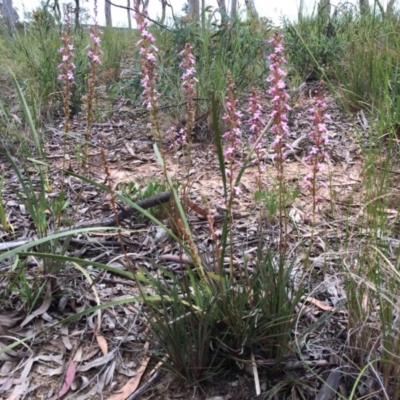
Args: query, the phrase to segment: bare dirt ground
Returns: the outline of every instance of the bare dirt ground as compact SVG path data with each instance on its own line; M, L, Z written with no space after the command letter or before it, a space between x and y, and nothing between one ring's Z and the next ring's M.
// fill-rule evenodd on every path
M230 375L217 377L201 386L188 387L172 379L168 374L162 373L140 397L130 397L132 386L144 386L154 366L154 360L147 358L148 328L142 313L142 305L138 302L113 307L56 327L34 336L24 344L0 356L0 399L55 399L69 376L76 376L65 399L204 399L255 399L253 378L247 369L241 370L233 365ZM359 141L363 139L367 127L360 115L347 116L331 96L326 95L332 121L328 125L330 162L323 174L329 187L320 193L323 199L318 206L315 233L317 240L313 255L316 277L310 278L308 296L305 300L304 324L318 320L327 312L335 310L331 318L315 331L304 349L303 360L326 380L334 368L341 363L339 349L346 340L347 316L344 306L345 297L340 270L340 254L325 249L341 250L339 244L344 234L345 217L357 214L361 207L357 199L361 184L362 159ZM54 279L57 283L57 296L49 296L36 311L27 309L23 291L12 283L17 273L13 258L0 263L2 300L0 316L0 346L4 347L15 340L29 336L52 324L98 303L138 295L138 289L133 281L109 272L104 273L92 266L81 265L95 282L92 286L75 265L64 265ZM143 188L151 178L162 181L162 172L156 161L144 111L122 101L116 105L112 120L93 124L89 153L90 177L119 191L122 184L132 182ZM88 184L82 182L72 176L64 176L56 169L63 165L62 125L55 124L46 128L46 153L51 164L53 185L47 196L55 198L63 184L70 201L67 218L71 224L87 222L112 215L109 196ZM191 181L191 200L202 207L201 195L205 195L216 216L221 212L219 204L223 194L215 147L212 142L196 141L193 147L193 163L188 167L184 151L166 150L167 168L174 180L184 180L189 171ZM145 267L152 269L157 262L179 273L179 262L173 260L178 247L152 223L135 217L121 222L125 250L134 268ZM246 170L241 183L242 195L235 200L235 266L240 269L243 251L251 258L257 250L257 228L259 215L253 196L256 186L254 175L257 167L251 166ZM291 143L304 136L288 159L285 167L287 183L301 190L301 180L309 170L301 160L311 147L307 135L312 127L308 110L313 104L311 84L297 96L290 117ZM12 231L0 230L0 244L31 239L36 235L32 221L15 193L22 189L9 162L2 156L0 160L0 171L5 173L3 200ZM127 270L117 233L97 233L75 235L69 246L68 255ZM310 218L312 206L309 194L301 193L288 208L290 254L296 261L296 269L301 270L301 256L298 249L306 246L311 236ZM264 392L277 383L294 381L308 388L309 398L317 398L317 393L325 390L319 381L310 381L310 375L296 363L287 366L289 373L279 377L270 377L267 372L260 372L260 384ZM67 158L66 169L80 173L74 148L85 136L85 121L78 116L74 119L68 141L71 151ZM210 237L204 218L192 211L189 220L200 249ZM41 261L31 256L26 263L26 280L33 285L43 280ZM278 225L272 220L265 227L265 245L271 247L277 245ZM266 180L272 182L276 171L271 162L266 162ZM31 168L28 172L35 184L40 185L35 169ZM104 148L109 172L107 177L100 147ZM171 123L167 114L161 117L166 130ZM346 385L342 383L336 387L346 398ZM270 110L269 100L264 95L265 114ZM322 260L328 260L324 274L318 274L322 267ZM249 133L244 125L244 138ZM247 112L243 102L242 111Z

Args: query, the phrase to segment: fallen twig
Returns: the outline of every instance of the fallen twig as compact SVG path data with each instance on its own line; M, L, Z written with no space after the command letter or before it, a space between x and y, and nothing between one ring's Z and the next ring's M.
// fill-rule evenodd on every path
M121 221L129 217L140 214L137 210L129 206L122 206L117 216L113 215L109 217L95 219L76 224L71 227L60 229L59 232L66 232L70 230L100 226L113 226L116 224L116 220ZM135 203L143 209L148 209L155 206L169 202L171 196L170 192L164 192L139 201ZM12 241L4 243L0 243L0 251L6 251L11 250L17 247L30 242L36 240L35 236L30 238L22 238Z

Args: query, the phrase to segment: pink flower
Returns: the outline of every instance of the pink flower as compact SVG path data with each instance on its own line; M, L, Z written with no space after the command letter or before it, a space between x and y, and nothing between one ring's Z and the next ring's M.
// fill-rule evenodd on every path
M281 163L283 155L284 138L290 134L287 122L287 117L286 112L291 109L287 102L289 100L289 96L286 90L286 85L282 78L287 74L281 67L287 62L282 55L283 49L282 41L284 37L276 30L269 42L274 46L274 51L268 58L271 62L269 69L271 72L266 81L271 84L268 92L272 97L274 108L270 116L273 120L271 131L276 134L276 138L271 144L278 156L277 163Z
M97 9L95 9L94 25L89 27L89 35L91 42L87 47L89 50L87 54L89 60L89 64L90 74L92 77L94 83L97 79L94 75L97 70L97 65L101 64L100 56L103 54L102 50L100 49L101 41L100 37L102 33L98 26L97 19Z
M95 63L100 64L101 62L101 61L98 55L93 55L93 56L92 58Z
M147 60L153 63L156 63L156 59L154 55L155 54L149 53L145 56L147 56Z
M312 172L308 174L304 179L308 181L308 183L305 188L310 191L313 198L314 209L315 211L315 205L320 199L317 195L318 188L326 187L325 183L321 181L317 182L318 173L322 172L325 168L323 161L327 160L329 156L325 148L328 141L327 136L327 128L325 122L326 121L330 120L330 115L325 113L327 105L322 99L323 93L323 82L321 82L317 91L316 105L309 110L314 127L314 129L309 133L309 137L312 143L312 145L308 155L304 159L304 161L312 166Z
M157 101L160 96L155 87L157 77L156 66L157 61L156 58L156 54L158 50L152 43L154 43L155 39L151 33L147 29L148 24L146 19L147 15L147 10L145 9L140 10L141 2L140 0L135 0L133 6L134 10L133 17L137 22L137 25L141 35L141 38L137 44L140 48L139 52L141 61L141 73L142 77L141 82L143 89L142 95L143 97L143 105L149 109L151 113L155 113L157 108Z
M65 123L64 128L67 133L69 128L70 108L72 93L72 87L74 84L74 73L75 65L73 61L75 57L74 51L74 47L72 43L73 38L70 31L71 26L69 19L69 13L67 12L66 14L64 27L61 38L63 44L58 51L61 56L61 61L56 68L60 71L57 78L62 86L62 92L64 111Z
M70 42L73 38L70 34L70 28L67 22L66 28L63 32L62 37L62 41L64 45L60 47L58 51L61 55L61 63L56 67L62 71L58 76L58 80L63 81L65 91L63 95L68 97L67 103L69 103L69 98L70 94L66 94L71 92L70 87L74 80L73 69L75 69L75 64L71 60L76 56L73 52L74 46Z
M101 44L100 35L101 37L102 32L99 28L97 20L97 3L95 0L94 15L94 24L91 26L89 26L89 36L90 40L89 44L86 48L87 50L88 64L89 70L87 82L88 82L88 93L86 97L87 111L87 126L90 130L90 125L93 119L93 105L95 101L96 97L97 76L98 76L97 72L99 64L101 64L100 56L103 54L100 48ZM89 135L89 130L86 134Z
M235 149L232 147L228 147L226 150L225 148L224 155L226 158L233 156L231 155L234 155Z
M240 196L238 195L242 194L242 190L237 186L234 186L234 191L236 196Z
M241 131L241 119L242 113L236 110L237 104L235 85L234 85L230 71L228 71L227 82L227 92L225 100L225 105L226 111L222 119L228 124L228 130L224 133L223 137L227 142L224 152L225 159L228 165L226 169L226 175L229 181L231 195L234 195L239 192L234 187L235 170L239 167L239 163L235 159L235 150L242 148Z
M274 148L275 148L281 145L282 141L282 135L276 135L274 140L271 144L271 147Z
M192 53L193 49L190 43L186 43L184 50L178 54L184 58L179 65L184 71L181 77L182 81L182 90L186 97L186 109L187 113L186 126L176 136L174 140L176 145L189 141L191 141L195 118L195 109L194 100L196 92L195 84L199 81L195 76L196 72L195 65L195 59Z

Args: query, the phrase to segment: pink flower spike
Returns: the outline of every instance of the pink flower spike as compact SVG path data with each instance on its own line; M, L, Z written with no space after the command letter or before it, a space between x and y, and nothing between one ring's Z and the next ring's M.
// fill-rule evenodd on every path
M255 87L253 87L250 92L249 105L248 111L250 115L248 122L250 126L250 131L253 133L250 137L250 142L254 144L257 139L258 141L256 147L254 148L254 152L256 156L256 160L253 160L252 164L257 164L258 171L255 176L259 190L264 186L264 182L262 178L262 175L264 171L263 166L263 159L266 153L265 146L266 141L264 136L260 138L259 137L264 127L265 123L262 117L262 109L258 95Z
M234 196L240 193L234 188L235 174L236 170L240 167L239 163L235 159L236 150L240 150L242 146L241 133L241 113L236 110L237 104L235 85L232 78L230 71L228 71L227 78L227 89L225 99L225 112L223 119L225 122L228 130L223 134L223 137L227 142L225 146L224 155L227 166L226 171L226 175L229 181L230 195Z
M317 181L317 175L325 170L326 166L323 162L329 158L329 156L325 148L328 141L327 135L328 131L324 121L328 120L330 118L329 114L325 114L325 112L327 105L323 100L323 82L321 82L316 92L316 98L314 107L309 110L313 124L314 129L309 134L309 138L312 144L307 157L305 157L304 161L312 166L312 172L306 176L310 184L305 188L311 193L313 201L313 209L315 214L316 203L320 201L320 197L317 195L317 191L321 188L326 186L325 182Z
M73 37L71 34L71 27L69 19L69 11L65 15L65 21L64 28L62 32L61 40L63 44L58 51L61 56L61 61L57 67L59 74L57 75L57 79L62 87L62 92L65 123L64 127L66 133L69 129L70 111L72 93L72 87L74 84L74 73L75 65L73 61L75 57L74 51L74 46L72 43Z
M134 12L133 17L137 22L137 24L141 37L137 44L140 48L139 52L141 64L141 75L142 77L141 82L143 89L142 96L143 94L143 105L149 109L152 116L152 123L155 123L155 115L157 108L157 103L160 96L156 89L156 81L157 77L156 66L157 61L156 57L157 49L153 44L156 40L153 36L147 29L147 11L145 8L141 9L141 0L134 0L133 5Z

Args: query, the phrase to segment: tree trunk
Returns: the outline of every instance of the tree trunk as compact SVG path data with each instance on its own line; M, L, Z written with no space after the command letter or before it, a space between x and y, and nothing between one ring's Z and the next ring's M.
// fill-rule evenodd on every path
M303 17L304 9L304 0L300 0L298 11L298 20L301 21Z
M60 24L61 22L61 12L59 2L59 0L54 0L52 4L50 4L50 0L46 0L43 7L46 9L51 8L51 9L53 12L54 17L57 23Z
M220 10L226 13L227 13L227 9L225 0L217 0L218 6Z
M369 9L369 4L368 0L359 0L359 4L360 12L361 14L365 14Z
M220 14L221 14L221 19L223 23L226 23L228 19L228 11L226 5L226 1L224 0L217 0L217 2ZM232 13L233 11L233 2L232 4ZM236 2L236 0L233 1Z
M394 7L395 0L389 0L388 4L387 5L386 12L386 16L391 16L393 15Z
M249 18L258 18L258 14L254 4L254 0L245 0L245 4L247 9L247 13Z
M53 13L58 24L60 24L61 20L62 20L62 16L60 7L59 2L58 0L55 0L53 6L52 5Z
M106 0L105 3L105 10L106 26L108 27L112 27L112 19L111 8L111 4Z
M130 5L130 0L127 0L127 11L128 23L128 27L130 31L132 28L132 20L130 7L131 3Z
M199 0L189 0L188 5L188 15L189 19L196 22L199 21Z
M232 0L231 9L231 18L235 18L237 15L237 0Z
M80 0L75 0L75 8L74 13L75 17L74 19L75 25L75 29L78 29L80 24L80 18L79 20L80 12Z
M206 21L206 16L205 12L206 6L206 0L201 0L201 22L203 29L205 29Z
M329 0L320 0L319 3L318 7L319 15L326 24L328 23L330 16L331 7L330 2Z
M3 14L5 21L7 27L10 32L13 33L15 32L15 12L13 7L12 0L3 0Z
M162 8L162 12L161 16L160 23L164 25L166 16L166 12L167 0L160 0L161 2Z

